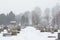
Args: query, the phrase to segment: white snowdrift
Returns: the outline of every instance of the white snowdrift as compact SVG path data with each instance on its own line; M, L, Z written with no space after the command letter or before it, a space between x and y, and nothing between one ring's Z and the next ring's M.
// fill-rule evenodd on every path
M48 34L49 35L57 36L57 33L52 34L50 33L44 32L40 32L38 29L37 31L34 27L30 27L30 26L26 28L21 30L19 34L16 36L11 36L3 37L1 32L0 34L0 40L54 40L58 37L54 38L48 38Z

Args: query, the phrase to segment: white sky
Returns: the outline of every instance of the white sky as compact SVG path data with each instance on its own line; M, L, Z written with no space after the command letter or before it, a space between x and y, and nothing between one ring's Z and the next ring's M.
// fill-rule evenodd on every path
M18 14L22 12L23 13L26 11L30 10L31 11L32 10L37 6L41 8L43 10L48 7L49 8L51 8L57 4L55 3L60 3L60 0L0 0L0 15L1 13L5 13L5 14L10 12L11 10L16 14Z

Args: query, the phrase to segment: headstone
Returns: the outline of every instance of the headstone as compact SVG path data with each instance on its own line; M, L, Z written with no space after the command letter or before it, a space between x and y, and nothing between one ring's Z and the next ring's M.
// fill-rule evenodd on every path
M58 33L58 39L60 39L60 33Z

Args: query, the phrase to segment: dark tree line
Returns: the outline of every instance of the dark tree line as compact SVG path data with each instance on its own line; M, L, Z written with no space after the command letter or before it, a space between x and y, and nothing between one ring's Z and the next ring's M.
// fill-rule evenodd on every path
M4 13L0 14L0 25L4 24L5 25L9 24L11 22L9 21L14 21L15 19L15 14L11 11L9 14L5 15Z

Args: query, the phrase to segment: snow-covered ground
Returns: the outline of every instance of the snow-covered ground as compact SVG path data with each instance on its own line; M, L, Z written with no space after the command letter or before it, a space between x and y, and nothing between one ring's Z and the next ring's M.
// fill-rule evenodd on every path
M38 30L37 30L33 27L29 27L31 26L27 27L26 28L21 30L19 34L16 36L8 36L4 37L2 36L3 34L2 33L4 32L0 33L0 40L53 40L57 39L57 33L53 33L55 34L45 32L41 32ZM56 38L48 38L48 36L56 36Z

